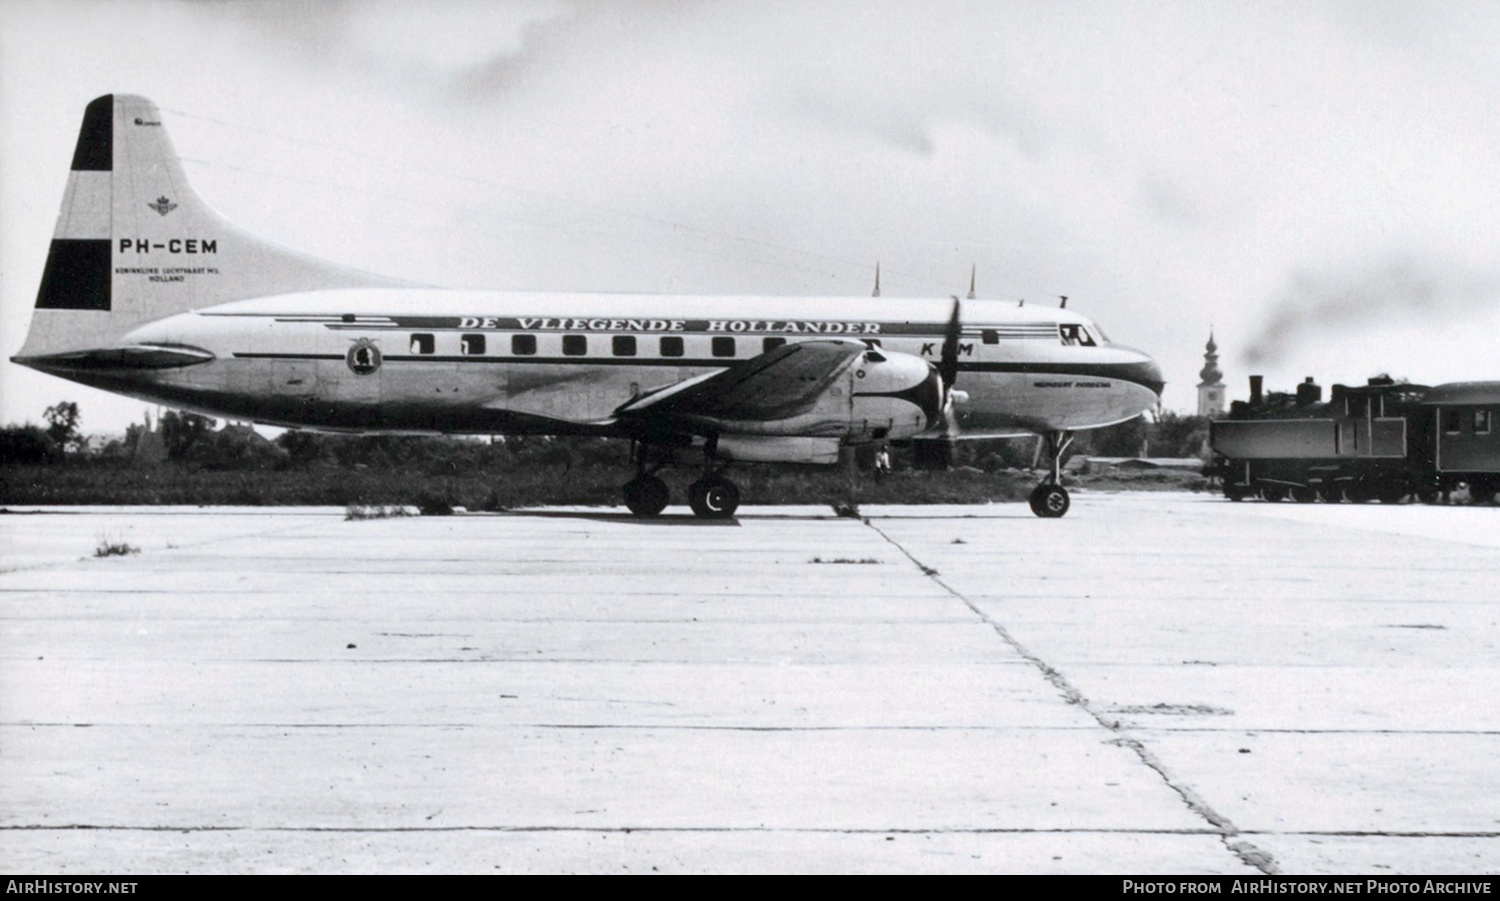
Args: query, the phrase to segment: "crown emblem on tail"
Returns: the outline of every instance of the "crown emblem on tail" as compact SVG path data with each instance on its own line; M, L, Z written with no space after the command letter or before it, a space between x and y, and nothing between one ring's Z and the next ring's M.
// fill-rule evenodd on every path
M153 203L148 203L147 206L157 212L162 216L166 215L177 207L177 204L172 202L165 196L161 196Z

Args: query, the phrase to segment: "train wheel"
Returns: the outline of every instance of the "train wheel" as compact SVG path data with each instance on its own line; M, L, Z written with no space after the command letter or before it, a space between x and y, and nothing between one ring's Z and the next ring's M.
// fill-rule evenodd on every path
M1404 485L1383 485L1377 489L1377 498L1381 504L1398 504L1404 501L1408 493Z
M1290 489L1290 495L1295 502L1299 503L1311 503L1317 498L1317 493L1315 489L1303 486Z
M1261 492L1263 499L1269 502L1281 502L1286 498L1287 494L1286 489L1280 486L1266 486Z
M1227 499L1234 502L1238 502L1243 501L1248 494L1248 490L1246 486L1225 484L1224 489L1224 494Z
M1424 487L1416 490L1416 498L1422 503L1428 505L1433 505L1438 503L1441 498L1441 491L1433 487Z
M1470 484L1470 491L1471 503L1487 505L1494 503L1496 496L1496 486L1489 484Z
M1318 493L1319 498L1326 503L1340 503L1344 498L1344 494L1343 490L1340 486L1332 484L1325 484L1319 488Z

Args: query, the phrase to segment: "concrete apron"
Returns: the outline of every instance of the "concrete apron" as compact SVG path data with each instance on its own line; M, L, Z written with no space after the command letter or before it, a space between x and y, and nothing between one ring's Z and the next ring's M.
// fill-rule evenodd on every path
M0 820L0 868L53 873L428 871L846 871L1207 873L1482 872L1500 867L1497 622L1490 586L1500 550L1470 545L1480 511L1238 505L1185 495L1079 496L1067 519L1041 522L1022 505L866 509L866 524L810 508L746 508L735 524L703 524L677 513L647 524L609 510L344 521L340 510L125 510L0 517ZM102 543L130 543L140 553L94 559Z

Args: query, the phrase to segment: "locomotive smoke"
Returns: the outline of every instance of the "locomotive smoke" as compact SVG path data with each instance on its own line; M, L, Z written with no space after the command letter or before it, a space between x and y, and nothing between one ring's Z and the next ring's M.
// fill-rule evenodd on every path
M1287 347L1304 336L1322 334L1335 330L1346 331L1380 325L1385 318L1426 312L1467 308L1497 300L1497 282L1493 275L1417 263L1409 259L1396 259L1380 267L1340 275L1295 271L1264 326L1242 355L1245 365L1262 365L1280 362Z

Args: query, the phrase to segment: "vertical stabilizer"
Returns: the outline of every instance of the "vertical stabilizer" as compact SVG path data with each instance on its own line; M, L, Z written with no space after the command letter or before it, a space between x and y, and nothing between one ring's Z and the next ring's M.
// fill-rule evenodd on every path
M154 104L138 95L105 95L86 107L61 209L38 292L32 324L19 359L107 347L140 324L185 311L243 298L327 288L398 286L407 283L329 263L276 245L231 225L202 202L189 186Z

